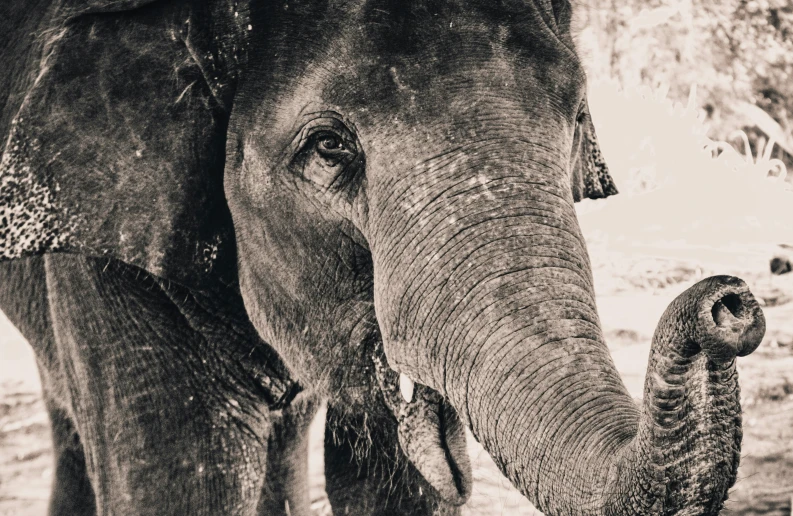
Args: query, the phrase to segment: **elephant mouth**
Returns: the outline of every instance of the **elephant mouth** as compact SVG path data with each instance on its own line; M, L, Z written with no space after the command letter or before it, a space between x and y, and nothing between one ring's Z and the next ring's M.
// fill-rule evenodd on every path
M396 417L398 424L398 440L403 451L413 465L446 502L455 505L463 505L471 495L472 485L472 471L466 443L465 428L453 406L438 392L424 385L416 384L405 376L398 373L388 366L380 345L373 356L377 380L386 404Z

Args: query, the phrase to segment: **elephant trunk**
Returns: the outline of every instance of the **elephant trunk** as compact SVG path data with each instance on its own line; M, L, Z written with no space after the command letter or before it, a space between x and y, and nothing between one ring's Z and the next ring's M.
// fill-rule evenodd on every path
M558 182L524 180L525 174L514 174L502 179L481 177L407 200L395 198L403 208L384 210L392 241L374 239L375 301L388 367L439 393L452 406L510 480L547 515L672 513L682 507L701 507L705 513L719 508L735 478L741 430L734 357L754 350L765 332L762 314L745 285L735 278L714 278L698 284L673 302L659 325L653 345L643 408L637 407L620 379L603 339L596 310L589 262L569 195ZM459 503L469 489L448 489ZM454 473L462 462L452 456L448 470ZM412 231L394 232L393 227L410 227ZM421 191L420 181L409 187ZM433 413L445 412L442 404Z
M734 357L748 355L761 343L765 330L765 321L761 309L743 281L730 276L716 276L702 281L687 290L670 304L658 324L654 337L644 390L644 407L635 441L627 448L613 469L615 484L631 486L626 498L642 501L640 513L668 514L684 508L693 514L718 514L735 479L739 462L742 431L738 381Z

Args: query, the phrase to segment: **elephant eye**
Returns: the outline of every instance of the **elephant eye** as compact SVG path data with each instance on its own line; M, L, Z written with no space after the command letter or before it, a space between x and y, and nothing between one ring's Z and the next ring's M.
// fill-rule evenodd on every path
M291 166L293 171L307 180L324 188L343 189L348 185L355 183L361 172L363 159L353 132L337 119L318 119L310 125L304 128L299 139L300 143L296 154Z
M326 161L327 165L333 167L346 164L350 162L355 158L356 153L353 142L346 142L337 134L325 131L321 131L312 138L314 144L314 148L317 154Z
M576 124L579 126L584 124L589 118L589 114L586 103L582 102L579 108L577 117L576 118Z
M331 134L327 134L322 136L319 140L317 146L319 151L329 153L336 152L344 150L344 146L340 138L336 136Z

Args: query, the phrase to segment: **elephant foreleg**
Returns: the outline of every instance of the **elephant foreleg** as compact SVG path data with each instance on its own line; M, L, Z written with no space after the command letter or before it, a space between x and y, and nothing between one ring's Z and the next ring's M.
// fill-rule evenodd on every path
M47 280L56 345L69 393L70 410L85 453L87 470L96 498L97 514L132 515L254 516L265 479L265 464L270 426L268 408L245 383L250 376L239 360L232 360L227 354L235 344L233 331L208 316L203 317L199 301L179 308L156 282L139 271L102 260L62 256L47 258ZM190 304L190 298L185 293L180 298Z
M55 407L47 400L49 414L52 427L52 434L54 447L55 464L52 490L49 506L49 516L94 516L96 512L95 496L88 476L82 444L70 418L64 409Z
M95 498L87 473L83 448L68 410L68 394L63 378L63 370L57 355L50 317L44 258L38 257L0 263L0 308L29 343L35 354L42 385L44 399L50 419L53 444L54 470L48 513L52 516L92 516L96 514Z
M415 515L451 516L460 514L459 509L441 501L435 492L406 458L399 447L396 429L396 421L387 418L373 422L363 415L359 417L343 416L329 404L325 434L325 458L326 490L335 514L374 515L382 516Z

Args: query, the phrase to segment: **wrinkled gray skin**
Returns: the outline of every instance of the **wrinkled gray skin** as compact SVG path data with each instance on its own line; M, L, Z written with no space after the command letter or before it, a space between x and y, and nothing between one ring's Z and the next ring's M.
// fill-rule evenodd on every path
M510 480L547 515L716 514L736 476L741 437L735 357L753 351L765 331L762 314L742 281L727 277L708 278L673 302L657 328L642 408L630 399L607 352L598 321L588 258L572 205L575 199L613 194L586 111L585 79L569 33L570 5L563 1L359 0L278 2L41 0L0 5L0 49L7 74L0 78L3 135L8 135L0 165L0 257L15 259L1 267L0 305L35 348L54 431L56 465L51 514L309 514L305 430L321 399L329 400L325 450L327 491L336 514L457 514L472 488L463 430L468 426Z

